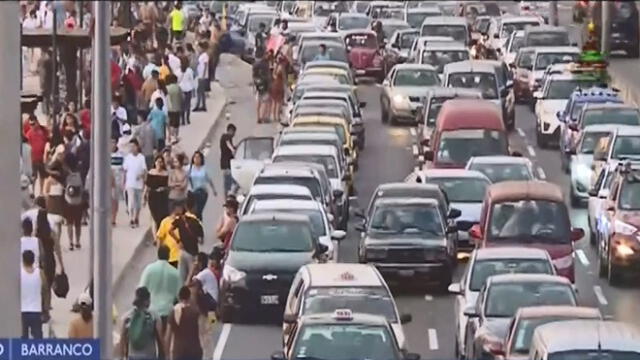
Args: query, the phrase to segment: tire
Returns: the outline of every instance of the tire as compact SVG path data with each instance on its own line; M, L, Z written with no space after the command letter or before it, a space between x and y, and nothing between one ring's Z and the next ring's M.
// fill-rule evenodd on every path
M385 103L381 97L380 101L381 105L381 121L383 124L387 124L388 122L388 111L385 105L384 105Z
M363 132L360 138L360 142L358 144L358 148L359 150L363 150L365 147L365 139L364 132Z
M570 183L569 195L570 193L570 202L572 207L575 208L580 208L582 204L581 199L576 196L572 186Z
M506 128L509 131L513 131L515 128L515 110L510 117L509 115L509 121L507 121Z
M589 241L592 246L596 244L595 234L593 230L590 225L591 223L591 219L589 215L588 219L589 229L589 234L590 238Z
M440 293L446 294L448 292L448 288L450 284L451 284L453 280L452 275L453 271L450 267L445 270L445 274L439 280L437 286L437 291Z
M540 131L537 125L536 128L536 142L537 146L541 149L545 149L549 146L548 145L546 141Z
M598 251L597 249L598 257L598 274L600 278L606 278L608 275L608 266L609 265L604 262L603 255L601 254L600 245L596 244Z

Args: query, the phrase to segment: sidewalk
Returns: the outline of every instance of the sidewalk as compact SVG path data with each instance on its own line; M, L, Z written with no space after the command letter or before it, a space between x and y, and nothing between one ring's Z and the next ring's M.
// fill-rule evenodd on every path
M53 310L51 316L49 335L61 338L67 338L68 324L74 315L70 310L78 295L86 289L91 277L89 239L89 227L84 225L81 239L82 249L69 252L69 241L65 229L63 228L61 239L65 269L70 281L70 291L66 299L53 297L52 302ZM144 207L140 216L140 227L132 229L128 226L128 219L123 201L119 207L117 222L112 231L113 259L112 275L114 290L118 287L127 266L145 244L145 240L150 234L151 219L148 207ZM191 114L191 124L180 128L180 141L179 145L189 156L196 150L201 149L205 140L225 107L227 99L224 89L217 83L213 83L211 92L207 102L208 112L196 112Z

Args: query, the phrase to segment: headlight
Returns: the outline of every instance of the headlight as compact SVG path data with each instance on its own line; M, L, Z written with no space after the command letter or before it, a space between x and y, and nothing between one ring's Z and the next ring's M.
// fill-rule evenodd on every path
M637 228L633 226L618 220L617 219L614 223L614 232L619 233L623 235L632 235L639 230Z
M567 256L552 260L552 261L554 265L557 269L564 269L570 267L573 263L573 258L574 254L573 253L569 255L567 255Z
M235 283L239 282L245 279L246 275L246 273L242 271L236 269L228 265L225 265L223 269L223 274L222 279L224 282Z
M629 256L634 254L634 250L629 246L623 243L622 243L620 244L619 244L615 247L616 251L617 254L623 257Z
M370 260L378 260L386 258L386 250L382 249L372 249L370 248L365 250L365 254L367 259Z
M408 98L406 96L399 94L398 94L393 97L393 99L395 104L398 105L402 105L408 102Z

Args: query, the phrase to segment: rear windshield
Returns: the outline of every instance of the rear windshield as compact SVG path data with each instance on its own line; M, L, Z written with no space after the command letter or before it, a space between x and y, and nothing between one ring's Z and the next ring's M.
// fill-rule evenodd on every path
M338 178L338 173L337 164L335 158L330 155L279 155L273 158L273 163L284 162L305 162L319 164L323 166L329 178Z
M284 221L281 220L276 222L272 221L259 222L255 221L247 222L240 222L234 231L231 247L231 251L248 252L310 252L313 248L313 237L311 229L308 223Z
M321 186L319 182L316 178L308 177L292 177L284 176L280 177L278 176L268 177L260 176L256 178L254 185L255 184L267 184L265 185L281 184L288 185L286 184L296 185L300 185L308 188L315 199L322 199L322 193Z
M539 54L536 59L535 70L545 70L548 66L560 63L570 63L578 60L580 54L574 53L545 53L543 54Z
M640 112L636 109L608 109L606 110L586 110L583 117L582 125L583 127L596 124L604 124L627 125L640 125Z
M530 33L527 40L526 45L531 47L540 46L569 46L570 44L568 33L564 32L538 32L534 33Z
M439 145L437 143L437 152L435 156L437 162L461 165L465 165L472 156L506 155L508 152L508 141L505 133L497 130L473 129L459 129L461 130L444 131L441 136Z
M542 200L523 200L519 201L508 201L494 204L491 212L488 233L492 241L521 242L525 244L529 242L556 244L570 244L570 236L571 226L566 205L562 202Z
M467 27L463 25L422 25L421 36L439 36L452 37L455 41L464 43L466 46L468 38L468 34Z
M471 275L469 287L471 291L479 291L490 276L503 274L518 273L543 274L553 274L554 271L550 262L542 259L491 259L489 260L479 260L474 263Z

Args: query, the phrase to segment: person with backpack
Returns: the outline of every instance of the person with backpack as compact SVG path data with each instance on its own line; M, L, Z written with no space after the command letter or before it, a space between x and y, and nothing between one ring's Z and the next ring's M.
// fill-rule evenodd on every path
M196 306L191 304L191 292L187 286L183 286L179 291L178 298L179 302L174 306L168 319L168 324L165 339L165 353L171 355L170 358L174 360L201 360L203 357L203 351L200 340L199 321L200 314Z
M133 307L124 317L122 322L121 337L120 345L122 358L132 360L147 360L163 358L164 352L164 346L162 334L162 324L159 317L149 309L151 302L151 295L149 290L143 286L136 289L133 303Z
M82 219L85 208L84 183L80 172L78 168L78 162L76 156L69 154L65 160L68 171L65 184L64 195L65 204L64 209L64 216L67 226L67 232L69 240L69 246L70 250L79 249L81 248L80 240L82 227ZM75 244L74 241L74 229L75 231Z
M170 313L177 296L179 290L182 285L178 270L169 263L169 248L164 245L159 245L157 252L158 260L146 266L142 274L140 281L139 286L147 288L150 293L150 309L159 316L162 321L162 329L166 328L167 317Z

